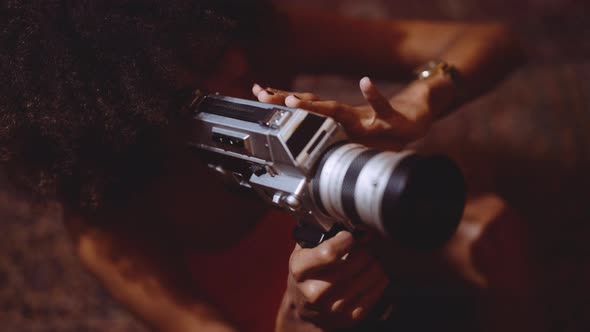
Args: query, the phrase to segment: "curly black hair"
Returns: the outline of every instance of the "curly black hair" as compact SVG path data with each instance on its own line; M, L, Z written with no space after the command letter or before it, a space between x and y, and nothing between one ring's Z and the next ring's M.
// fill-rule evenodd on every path
M185 88L178 86L175 77L185 68L202 75L230 43L253 43L262 16L268 16L271 10L265 2L256 1L142 0L13 0L0 2L0 159L17 183L29 189L42 199L57 198L74 208L84 212L94 212L107 201L120 200L133 188L137 190L152 177L157 175L168 150L164 137L184 117L180 111L188 96Z

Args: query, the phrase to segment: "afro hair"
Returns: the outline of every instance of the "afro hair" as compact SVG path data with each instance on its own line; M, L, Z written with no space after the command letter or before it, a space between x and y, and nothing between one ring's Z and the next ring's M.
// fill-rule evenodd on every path
M187 116L180 111L189 96L188 87L179 87L174 79L184 67L200 75L207 75L207 70L230 43L250 44L254 40L261 18L272 10L261 1L135 0L12 0L0 2L0 160L15 182L42 200L56 197L72 208L87 212L96 211L107 201L118 201L159 173L168 150L165 136Z

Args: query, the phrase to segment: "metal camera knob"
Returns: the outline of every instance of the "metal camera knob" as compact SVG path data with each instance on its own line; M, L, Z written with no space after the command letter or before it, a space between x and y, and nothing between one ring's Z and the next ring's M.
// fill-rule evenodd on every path
M285 197L284 202L287 207L292 211L294 212L299 210L301 207L301 203L299 199L295 196L293 195L289 195Z

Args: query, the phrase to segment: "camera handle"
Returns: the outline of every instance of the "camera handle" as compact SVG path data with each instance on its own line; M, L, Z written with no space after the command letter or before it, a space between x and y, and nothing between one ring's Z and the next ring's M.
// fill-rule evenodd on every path
M293 235L296 242L303 248L313 248L325 241L335 236L339 231L346 230L340 223L335 223L329 231L327 232L320 227L312 224L304 222L301 220L299 220L293 231Z

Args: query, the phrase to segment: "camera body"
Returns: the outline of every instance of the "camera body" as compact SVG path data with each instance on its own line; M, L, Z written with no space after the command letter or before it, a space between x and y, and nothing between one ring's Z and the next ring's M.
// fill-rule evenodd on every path
M341 229L353 231L359 227L371 227L386 237L393 237L411 246L438 245L452 235L462 214L465 196L464 182L461 173L453 162L443 156L423 157L411 151L394 152L375 150L349 141L345 131L334 119L304 110L218 95L197 95L190 106L195 121L189 144L196 149L210 167L220 173L227 181L255 191L262 199L273 205L289 211L297 217L300 225L320 229L326 234ZM312 242L322 242L323 235ZM318 243L302 243L307 247Z
M337 222L343 223L347 230L354 230L354 225L348 220L337 220L322 213L313 201L310 183L316 166L328 147L347 140L347 136L343 128L331 118L303 110L217 95L197 96L191 107L194 111L195 126L190 144L196 148L211 152L206 160L210 167L226 177L228 181L256 191L262 199L273 205L290 211L300 218L312 218L327 232Z

